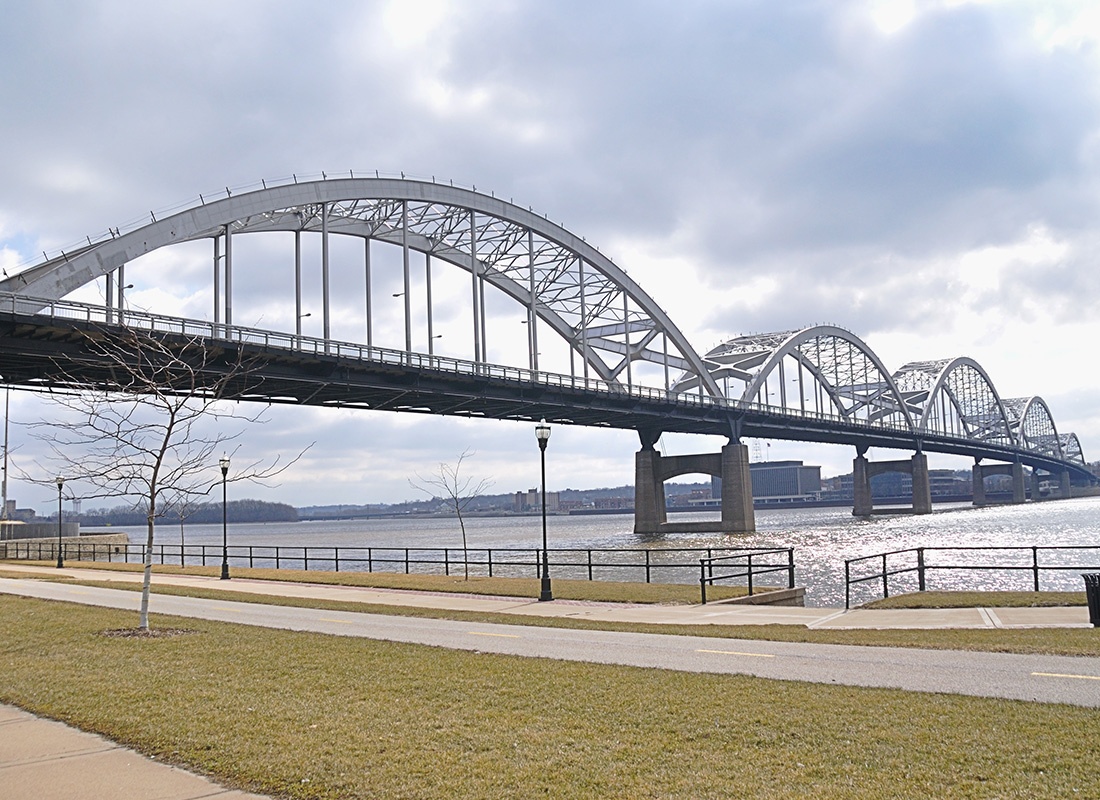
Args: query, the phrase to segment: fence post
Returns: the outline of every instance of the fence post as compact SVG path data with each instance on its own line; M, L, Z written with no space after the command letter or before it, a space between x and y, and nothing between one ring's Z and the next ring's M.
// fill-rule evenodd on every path
M647 549L645 552L645 569L646 583L649 584L650 582L650 551Z
M308 547L303 547L303 571L308 571Z
M339 573L339 547L334 547L334 563L335 567L334 571Z
M491 579L493 576L493 567L492 552L492 548L487 549L487 550L488 575Z
M887 556L884 552L882 556L882 570L883 588L884 598L889 598L887 567Z
M793 589L795 588L795 573L793 547L788 549L788 573L789 581L788 588Z
M449 548L444 548L444 556L445 576L449 576Z
M701 604L705 605L707 601L706 598L706 584L707 580L706 559L700 559L700 580L701 600Z
M281 568L280 561L280 547L276 545L275 550L275 556L276 568L277 570Z
M850 609L850 560L845 560L845 608L846 610Z
M404 552L405 558L405 574L409 574L409 549L405 548Z
M1032 556L1033 578L1034 590L1036 593L1040 591L1040 583L1038 559L1038 546L1032 546Z
M752 596L754 592L753 582L752 553L750 552L747 556L747 568L748 590L749 596Z
M926 590L925 561L925 549L922 547L917 548L918 572L918 590L923 593Z
M249 548L249 567L252 568L254 567L254 546L250 545Z
M368 548L367 551L368 569L368 573L373 573L373 548Z
M587 560L588 580L591 582L593 579L593 573L592 550L587 548Z

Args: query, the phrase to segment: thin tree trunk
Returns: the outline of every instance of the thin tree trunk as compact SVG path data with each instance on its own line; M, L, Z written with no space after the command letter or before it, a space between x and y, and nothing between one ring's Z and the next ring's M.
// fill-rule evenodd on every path
M139 628L143 630L149 630L148 612L151 584L151 574L154 537L154 515L151 509L147 521L148 530L144 558L144 567L140 613Z

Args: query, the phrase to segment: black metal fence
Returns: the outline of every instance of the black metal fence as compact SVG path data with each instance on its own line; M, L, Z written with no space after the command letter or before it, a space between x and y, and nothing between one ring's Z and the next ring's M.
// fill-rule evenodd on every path
M896 591L899 584L898 576L914 576L901 581L902 591L927 591L930 573L969 572L1024 573L1029 580L1027 589L1040 592L1040 577L1043 572L1097 570L1096 562L1100 560L1100 546L1023 546L1017 547L962 546L958 547L925 547L899 550L845 560L845 608L850 608L852 587L858 584L881 582L881 596L889 598L892 577ZM980 553L984 559L959 564L958 555L975 559ZM987 590L996 588L988 584L976 588ZM1087 563L1089 557L1095 563Z
M745 578L747 582L748 594L753 596L755 579L760 575L782 572L787 574L788 588L795 588L794 548L768 550L764 549L741 550L736 553L699 559L700 577L701 604L707 604L707 586L717 582ZM760 561L775 556L785 556L785 562L779 563L770 560ZM720 570L726 570L715 574L716 567Z
M407 574L466 574L491 577L540 577L542 550L531 548L498 548L480 549L444 548L349 547L230 545L225 551L230 567L241 567L350 572L399 572ZM559 548L548 550L551 576L562 579L643 581L647 583L692 583L701 561L737 563L741 569L735 573L715 575L713 565L707 581L746 579L751 593L757 576L780 570L789 571L793 587L793 550L775 550L760 548L665 548L641 549L595 548ZM64 541L62 554L67 561L144 562L145 546L133 544L98 544ZM153 564L184 566L216 566L222 564L223 548L219 545L162 545L154 545L151 558ZM9 542L7 554L9 559L53 560L57 556L57 541L51 542ZM781 566L759 559L775 552L787 554L788 561Z

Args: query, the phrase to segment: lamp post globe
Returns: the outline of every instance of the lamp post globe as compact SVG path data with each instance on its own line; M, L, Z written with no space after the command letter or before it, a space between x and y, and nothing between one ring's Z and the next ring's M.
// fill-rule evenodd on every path
M58 490L58 533L57 568L63 568L64 564L63 560L62 527L62 491L65 480L63 476L59 474L55 479Z
M223 494L223 555L220 579L227 580L230 578L228 561L227 542L227 498L226 489L227 475L230 464L230 460L227 456L223 455L219 461L222 476Z
M541 474L541 500L542 548L541 583L539 601L548 601L553 600L551 581L549 571L546 513L546 477L545 452L551 430L549 426L543 418L535 427L535 432L540 450Z

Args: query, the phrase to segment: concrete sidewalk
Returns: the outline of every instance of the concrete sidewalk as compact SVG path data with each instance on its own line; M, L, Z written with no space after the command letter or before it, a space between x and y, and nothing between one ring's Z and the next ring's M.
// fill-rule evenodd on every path
M198 800L203 797L221 800L262 800L261 796L228 789L200 776L153 760L96 735L80 731L55 721L43 719L11 706L0 705L0 792L6 800Z
M392 606L496 613L539 618L565 617L605 622L624 622L675 625L751 625L792 624L817 629L903 629L1089 627L1088 607L919 609L875 610L732 604L716 602L705 605L632 604L566 600L539 603L533 599L440 592L430 592L234 578L226 582L214 577L155 573L154 584L196 588L229 590L235 593ZM141 583L141 573L94 569L45 567L4 563L4 571L25 573L29 579L38 575L110 583Z

